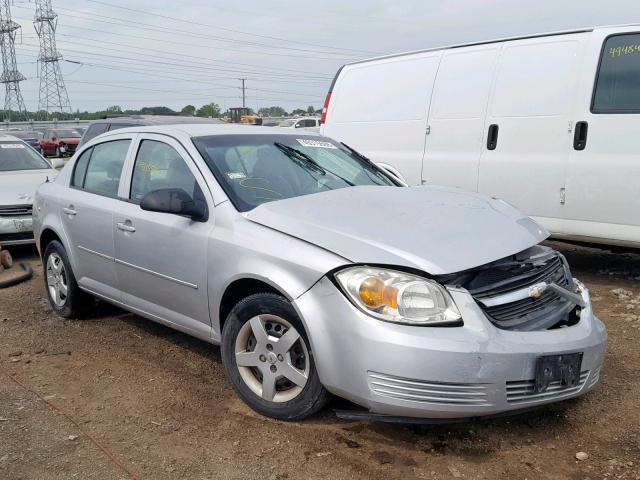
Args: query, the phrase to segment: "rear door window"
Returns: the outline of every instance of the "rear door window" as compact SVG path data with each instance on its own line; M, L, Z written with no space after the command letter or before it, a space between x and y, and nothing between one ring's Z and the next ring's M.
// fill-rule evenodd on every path
M93 147L93 151L87 169L83 186L86 191L100 195L115 198L117 195L121 174L131 140L126 139L101 143Z
M592 113L640 113L640 33L609 36L603 46L592 105Z

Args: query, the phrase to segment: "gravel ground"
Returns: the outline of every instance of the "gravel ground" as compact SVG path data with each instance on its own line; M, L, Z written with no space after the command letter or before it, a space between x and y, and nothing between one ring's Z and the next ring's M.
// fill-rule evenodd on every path
M563 479L640 478L640 255L555 244L567 255L576 275L590 287L596 312L609 328L609 347L600 387L584 397L510 418L433 427L340 421L333 415L332 408L345 408L345 402L336 401L316 417L296 424L265 419L248 409L234 394L224 375L218 348L101 303L90 318L79 321L64 320L53 314L46 300L39 260L33 248L13 249L14 257L32 263L37 274L32 281L0 291L0 479L19 479L271 479L370 478Z

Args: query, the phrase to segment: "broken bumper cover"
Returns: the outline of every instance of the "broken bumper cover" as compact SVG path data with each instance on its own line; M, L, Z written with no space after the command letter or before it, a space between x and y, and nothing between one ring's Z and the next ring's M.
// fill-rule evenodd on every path
M7 246L11 245L28 244L34 243L32 221L32 217L30 216L16 216L4 217L0 216L0 245Z
M598 382L606 346L606 331L604 326L592 313L588 291L583 288L580 294L586 305L576 325L552 330L522 332L502 330L491 324L467 290L449 290L465 322L462 327L419 327L387 323L368 316L353 306L328 278L324 278L296 300L295 305L307 329L320 379L331 392L367 408L370 412L396 416L430 418L454 418L490 415L519 410L578 396L592 389ZM583 352L580 380L575 387L564 387L557 382L551 384L545 392L534 392L535 361L542 355Z

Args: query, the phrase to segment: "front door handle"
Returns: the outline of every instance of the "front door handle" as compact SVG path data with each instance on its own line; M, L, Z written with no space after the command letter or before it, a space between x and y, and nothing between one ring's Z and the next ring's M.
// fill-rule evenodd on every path
M487 138L487 145L486 145L488 150L495 150L497 146L499 127L496 123L489 126Z
M574 143L573 145L575 150L580 151L584 150L586 146L587 140L588 126L588 122L585 121L581 121L576 123L574 135Z
M68 215L73 216L77 215L77 211L75 210L73 205L69 205L68 207L63 208L63 212Z
M132 233L136 231L135 227L129 223L121 222L117 223L117 225L118 229L123 231Z

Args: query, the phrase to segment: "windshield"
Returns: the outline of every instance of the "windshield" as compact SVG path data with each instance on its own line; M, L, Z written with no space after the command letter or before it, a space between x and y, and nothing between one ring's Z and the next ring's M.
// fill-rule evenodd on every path
M36 170L41 169L51 169L50 165L37 153L30 147L23 143L0 143L0 171Z
M225 135L194 138L194 143L217 179L239 211L248 211L263 203L352 186L366 185L397 186L392 179L365 158L351 152L345 146L325 137L298 135L261 135Z
M62 138L80 138L81 136L79 132L75 130L67 129L69 130L55 130L51 132L51 136L53 137Z

